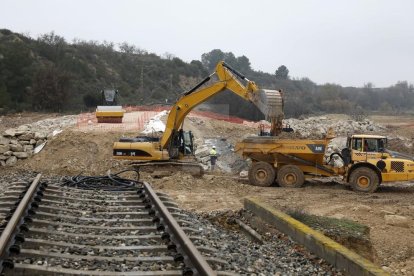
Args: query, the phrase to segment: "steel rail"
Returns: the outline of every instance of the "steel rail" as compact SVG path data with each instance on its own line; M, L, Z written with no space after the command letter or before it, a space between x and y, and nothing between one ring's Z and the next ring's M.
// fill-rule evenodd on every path
M184 252L187 256L191 262L191 263L197 271L199 275L218 275L210 266L188 237L183 230L170 213L166 207L156 194L155 192L147 182L143 182L144 188L152 203L154 204L165 223L167 224L168 228L172 233Z
M4 230L1 234L0 239L0 271L2 271L3 262L8 255L8 250L14 236L21 221L23 216L26 212L32 199L40 184L41 174L38 174L33 181L23 198L20 202Z

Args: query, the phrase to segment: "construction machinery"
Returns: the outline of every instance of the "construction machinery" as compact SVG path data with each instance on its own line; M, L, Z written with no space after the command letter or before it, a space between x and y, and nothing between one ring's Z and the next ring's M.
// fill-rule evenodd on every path
M117 105L117 97L119 93L118 90L112 89L105 89L101 91L102 102L102 106L97 106L96 112L96 116L98 123L121 123L125 112L120 105Z
M198 105L206 101L221 92L228 90L234 93L257 106L258 108L272 124L271 131L273 135L279 134L282 128L283 110L283 100L281 91L264 89L259 89L257 85L246 77L229 66L225 62L221 61L217 65L214 72L199 83L193 88L187 92L183 93L170 110L163 135L159 137L140 136L133 138L121 138L119 142L115 142L113 146L113 157L117 159L132 160L135 167L154 167L154 165L160 165L157 167L169 167L167 166L179 167L183 170L187 170L194 175L198 175L202 174L203 169L198 163L194 163L194 150L193 137L192 133L183 130L183 122L189 112ZM208 83L214 77L212 82Z
M235 151L239 153L245 158L249 158L253 161L248 173L249 181L252 185L263 186L271 186L274 182L283 187L301 187L304 183L305 179L318 177L341 176L355 191L368 192L374 192L382 182L414 180L414 161L413 157L386 150L387 138L383 136L373 135L352 135L347 138L347 146L339 153L332 153L326 161L325 156L325 151L331 139L335 137L332 131L328 131L326 138L319 140L293 139L279 139L275 137L250 137L236 144ZM342 165L338 167L331 164L334 158L341 160Z

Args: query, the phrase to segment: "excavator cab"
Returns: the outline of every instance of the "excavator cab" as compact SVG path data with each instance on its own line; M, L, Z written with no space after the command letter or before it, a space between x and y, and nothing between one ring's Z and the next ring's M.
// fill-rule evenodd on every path
M193 139L194 137L191 131L184 131L183 129L179 129L181 130L174 132L170 142L171 143L168 149L169 150L169 154L171 159L180 159L185 156L190 156L194 155L194 146Z

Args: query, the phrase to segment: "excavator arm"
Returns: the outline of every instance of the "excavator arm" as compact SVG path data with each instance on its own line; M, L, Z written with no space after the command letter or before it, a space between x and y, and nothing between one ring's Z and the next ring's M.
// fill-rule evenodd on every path
M223 91L229 90L246 100L255 104L272 124L272 135L276 135L282 130L283 108L283 103L281 91L259 89L256 84L232 68L222 61L218 63L214 72L190 90L181 95L170 111L166 124L166 128L161 138L153 137L149 137L121 138L119 142L115 142L113 148L113 156L117 159L138 160L139 162L146 161L150 162L155 161L184 160L185 156L193 154L193 147L192 134L181 130L184 120L190 111L203 102ZM211 84L207 84L214 75L218 78ZM169 165L181 165L181 163L174 163L168 162Z
M274 135L278 134L281 129L281 121L283 118L283 99L280 91L272 90L260 90L255 83L249 80L244 76L226 64L225 62L221 61L217 65L214 73L206 78L192 89L181 96L171 109L166 124L166 128L160 142L161 149L169 148L168 147L172 137L181 127L185 118L193 108L219 93L225 90L229 90L246 100L251 102L257 106L261 111L272 123ZM211 79L216 74L218 81L210 85L200 89L200 88ZM246 82L243 85L242 81Z

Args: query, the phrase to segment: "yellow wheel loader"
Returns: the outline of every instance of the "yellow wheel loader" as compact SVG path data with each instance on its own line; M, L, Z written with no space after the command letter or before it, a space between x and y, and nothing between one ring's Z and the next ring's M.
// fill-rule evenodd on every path
M253 103L266 115L266 118L272 122L272 134L275 135L281 131L281 124L283 117L283 101L281 92L274 90L265 90L259 89L257 85L222 61L217 64L214 72L203 80L193 88L187 92L183 93L170 110L166 124L166 129L161 137L156 137L140 136L133 138L121 138L119 142L115 142L113 146L113 158L118 159L131 160L133 165L141 168L145 167L154 168L158 165L157 169L163 168L174 167L186 171L186 170L194 175L200 175L203 171L201 165L195 163L193 137L192 133L183 130L183 122L188 113L195 107L221 92L228 90L236 94L244 99ZM212 82L208 83L214 76L215 78Z
M412 157L385 149L388 140L384 136L368 135L353 135L347 138L347 147L343 149L341 153L334 153L325 161L325 151L329 142L335 136L329 131L325 139L317 140L293 139L279 139L275 137L255 137L247 138L236 144L235 151L239 153L245 158L249 158L253 161L248 174L250 184L260 186L270 186L276 182L279 186L296 188L301 187L306 179L318 177L342 176L345 181L350 184L353 190L363 192L374 192L382 182L386 182L414 180L414 161ZM339 158L342 162L343 166L337 167L330 164L333 158Z
M106 89L101 91L102 99L102 105L97 107L95 114L97 119L98 123L121 123L125 112L120 105L117 105L117 100L118 90L110 89Z

